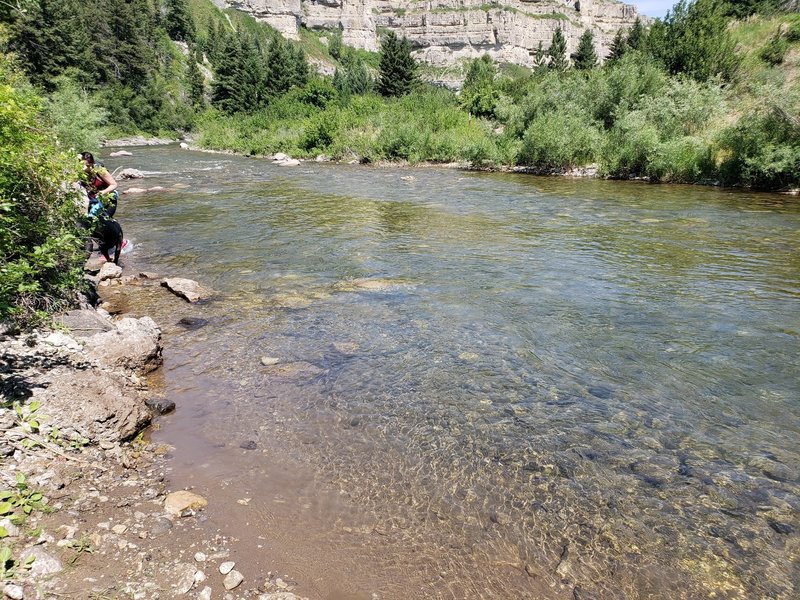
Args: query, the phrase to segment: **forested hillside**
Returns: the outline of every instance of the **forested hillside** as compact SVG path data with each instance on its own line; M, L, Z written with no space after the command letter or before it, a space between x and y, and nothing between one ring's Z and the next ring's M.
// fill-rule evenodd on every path
M537 66L533 69L497 64L487 57L461 65L465 82L459 95L424 83L432 68L414 63L406 41L387 34L380 54L358 51L343 45L339 30L302 31L301 42L286 41L274 30L235 10L220 11L208 0L28 0L15 6L3 3L4 49L47 99L50 118L64 144L78 148L96 148L101 137L134 132L157 134L191 131L203 146L263 155L279 151L306 158L322 155L337 160L466 162L479 167L517 166L548 173L586 167L602 176L750 186L761 189L788 189L800 186L800 93L796 75L800 56L800 17L779 0L678 2L664 19L618 31L610 55L601 66L591 31L586 30L576 51L567 56L563 33L557 29L549 43L532 50Z

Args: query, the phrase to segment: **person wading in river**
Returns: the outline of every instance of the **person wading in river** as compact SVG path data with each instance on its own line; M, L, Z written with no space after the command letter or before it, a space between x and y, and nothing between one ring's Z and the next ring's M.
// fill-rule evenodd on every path
M99 216L104 212L109 218L114 216L119 198L116 181L106 168L96 162L91 152L84 152L80 155L84 165L84 171L86 178L82 184L87 193L89 200L88 215L93 216Z

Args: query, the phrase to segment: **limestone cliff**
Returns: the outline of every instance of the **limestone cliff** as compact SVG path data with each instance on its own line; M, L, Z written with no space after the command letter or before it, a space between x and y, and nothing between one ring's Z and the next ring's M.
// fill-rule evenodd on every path
M409 38L417 58L437 66L447 66L488 53L495 61L533 66L533 53L541 41L544 48L548 47L554 30L561 25L567 40L569 53L577 48L579 37L586 28L593 30L598 56L604 57L617 30L631 25L637 16L637 7L612 0L503 0L496 2L481 0L219 0L272 25L287 37L297 39L300 26L312 29L341 29L344 43L359 48L378 50L380 31L392 30Z

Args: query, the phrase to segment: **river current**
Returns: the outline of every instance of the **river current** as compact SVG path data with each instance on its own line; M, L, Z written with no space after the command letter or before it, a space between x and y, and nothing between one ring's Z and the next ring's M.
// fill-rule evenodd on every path
M173 446L171 480L211 496L230 494L227 509L208 509L212 524L232 526L252 553L286 550L285 565L308 578L312 598L793 598L800 584L800 204L796 198L707 188L479 173L435 168L404 169L307 163L285 169L267 161L157 147L131 149L134 156L105 162L149 172L138 187L165 186L167 191L124 195L117 215L136 248L127 260L163 274L193 278L217 290L213 301L180 309L208 323L192 330L167 319L176 302L166 291L131 311L154 315L166 332L164 392L179 405L152 436Z

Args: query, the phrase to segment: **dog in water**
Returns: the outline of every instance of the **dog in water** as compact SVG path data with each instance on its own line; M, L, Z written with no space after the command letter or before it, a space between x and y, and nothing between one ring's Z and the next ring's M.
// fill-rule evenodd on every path
M102 217L99 220L93 236L99 241L100 253L108 262L113 261L109 253L113 250L114 257L113 260L114 264L118 264L123 245L123 231L120 224L115 220L109 217Z

